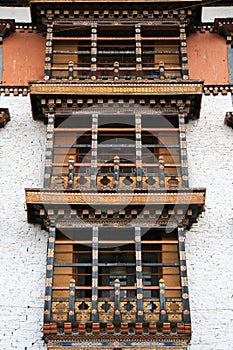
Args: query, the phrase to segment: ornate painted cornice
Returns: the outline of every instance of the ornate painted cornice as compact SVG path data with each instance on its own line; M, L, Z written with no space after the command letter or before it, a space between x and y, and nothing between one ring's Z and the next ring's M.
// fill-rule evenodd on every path
M199 96L202 92L204 95L219 95L219 94L223 95L227 95L228 93L233 94L233 85L227 84L228 85L224 84L219 85L215 84L216 85L202 85L202 89L201 87L200 91L198 86L198 92L194 93ZM30 92L31 88L27 85L23 86L8 86L0 85L0 95L5 96L20 96L18 95L27 96ZM35 88L31 94L32 95L36 95L36 91L39 91L38 95L42 95L43 88L38 88L40 89ZM52 94L54 99L56 93L56 89L54 89ZM44 95L48 94L49 97L49 93L43 92ZM67 83L67 91L68 89L69 83ZM59 95L58 91L57 90L57 95ZM150 93L146 94L150 96ZM46 91L50 91L49 89ZM71 93L69 94L73 94L75 93Z
M45 227L52 217L57 223L59 227L90 226L96 225L103 226L107 224L110 226L134 226L139 225L143 227L161 227L168 226L173 228L180 224L190 228L193 222L196 222L198 215L205 210L205 188L183 188L181 189L160 189L149 192L128 192L124 191L118 192L105 192L99 193L87 192L83 193L78 190L62 190L40 189L26 189L26 200L28 216L28 221L34 223L39 223ZM130 218L125 216L123 211L119 211L118 218L113 218L111 212L113 207L117 208L122 205L133 208ZM135 210L138 206L141 208L137 214ZM168 214L164 218L164 208ZM90 215L95 220L88 220ZM94 209L97 205L99 210ZM63 215L66 211L66 216Z
M103 94L112 95L119 95L123 94L132 95L149 95L153 94L160 95L175 95L198 94L202 94L203 87L202 82L194 82L192 81L183 83L181 82L173 83L175 82L157 83L140 82L134 83L121 83L123 82L115 83L69 83L65 83L61 82L57 83L47 83L42 81L40 82L30 82L30 94L33 95L37 94L62 95L60 94L71 95L79 94L86 95L99 95Z

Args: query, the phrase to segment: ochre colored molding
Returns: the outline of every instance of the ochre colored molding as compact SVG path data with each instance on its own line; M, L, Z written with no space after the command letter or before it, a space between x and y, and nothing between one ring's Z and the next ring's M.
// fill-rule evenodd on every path
M205 189L201 188L194 189L190 188L189 189L171 190L158 190L152 193L122 193L118 194L114 193L81 193L75 190L55 191L41 189L26 189L26 204L69 204L77 204L75 205L83 204L100 204L121 205L122 203L139 204L193 204L204 205L205 201Z
M50 88L44 91L44 87L39 89L36 84L33 83L30 88L27 86L8 86L0 85L0 95L10 96L20 96L18 95L27 96L31 92L31 95L42 94L48 94L50 93ZM217 95L219 94L226 95L229 93L233 94L233 85L204 85L200 84L197 88L196 94L204 93L206 95ZM74 94L74 92L69 91L69 84L67 84L65 90L69 93L63 92L65 95ZM180 95L184 94L180 92L175 93L173 86L170 88L174 91L171 93L166 93L169 95ZM51 90L53 93L51 94L61 94L55 89ZM159 95L163 95L161 87L160 86L160 91ZM86 92L90 91L88 87L85 87ZM194 93L189 91L187 87L187 94ZM150 95L152 93L142 93L146 95ZM184 85L180 84L179 89ZM54 86L59 87L58 85L54 84ZM135 93L135 95L139 95L139 93ZM153 92L156 93L156 88ZM40 87L45 86L41 84ZM171 84L165 84L169 86ZM158 84L158 88L159 86L161 84ZM97 86L96 89L97 91Z
M131 95L149 95L153 94L160 95L174 95L197 94L202 94L203 88L202 83L192 83L194 82L179 83L135 83L105 84L102 83L98 84L89 83L79 84L69 84L60 83L59 85L56 83L49 83L37 82L30 84L30 91L31 95L40 94L61 95L59 94L72 95L76 94L91 95L99 95L103 94L114 95L120 95L124 94Z

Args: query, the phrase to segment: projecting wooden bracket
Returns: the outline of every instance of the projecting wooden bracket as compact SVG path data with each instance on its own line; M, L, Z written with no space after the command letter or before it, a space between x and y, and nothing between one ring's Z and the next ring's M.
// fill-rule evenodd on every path
M0 128L3 128L6 124L9 120L10 122L10 114L8 109L6 108L0 108Z
M232 128L233 128L233 112L227 112L225 118L224 123L228 126Z

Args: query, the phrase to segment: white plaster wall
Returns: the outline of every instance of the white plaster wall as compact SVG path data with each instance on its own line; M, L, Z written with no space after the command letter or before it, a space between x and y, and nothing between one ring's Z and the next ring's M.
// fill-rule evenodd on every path
M233 16L233 7L231 6L223 6L221 7L203 7L202 12L202 22L214 22L214 19L217 18L232 18Z
M31 23L31 19L30 8L28 7L0 7L0 18L3 19L15 19L15 23L16 22L28 23L27 22Z
M193 332L190 350L233 350L233 301L232 297L233 287L233 271L232 267L233 245L233 162L233 130L223 124L226 111L232 111L231 94L225 96L203 96L201 114L200 119L187 125L188 154L191 180L191 185L195 187L207 187L206 202L206 211L199 220L186 235L186 244L192 323Z
M186 244L193 334L189 350L232 350L233 339L232 326L233 310L232 299L233 282L232 265L233 246L232 237L232 225L233 171L232 160L233 130L223 124L225 112L232 110L231 96L203 97L200 120L190 123L187 127L188 153L192 186L207 187L206 211L187 234ZM42 187L46 132L45 127L41 122L33 121L31 115L29 97L0 97L0 106L10 108L11 120L4 129L0 129L0 173L1 179L0 206L0 256L1 276L0 299L0 350L46 350L42 340L42 332L44 297L44 288L46 257L47 233L41 230L39 226L28 224L26 219L24 187Z
M10 108L11 120L0 132L0 181L1 185L0 198L0 268L1 272L0 285L0 350L33 350L45 349L41 339L42 333L43 306L45 283L44 279L46 260L47 232L41 230L39 226L28 224L25 209L25 199L24 188L31 187L42 187L44 155L46 132L46 127L40 122L32 120L29 97L10 97L0 97L0 107Z

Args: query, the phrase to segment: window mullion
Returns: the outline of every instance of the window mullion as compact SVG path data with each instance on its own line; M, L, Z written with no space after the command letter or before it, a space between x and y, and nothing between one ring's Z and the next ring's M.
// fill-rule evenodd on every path
M135 118L136 140L136 186L137 188L141 188L142 186L142 139L141 120L141 114L135 114Z
M53 41L53 23L49 23L47 24L46 43L45 60L44 79L47 80L51 79L52 73L52 63L53 51L52 47Z
M180 61L181 69L182 79L186 80L189 78L188 65L187 45L186 40L186 34L185 23L181 23L179 27L180 41Z
M140 24L136 24L135 27L135 44L136 48L135 52L136 66L136 77L138 80L142 79L142 54L141 37L141 26Z
M47 132L46 151L45 167L44 182L44 187L50 187L52 174L53 152L54 154L54 130L55 118L55 114L53 110L51 110L48 114Z
M140 227L135 227L135 247L136 267L136 289L137 309L137 318L138 322L142 322L143 320L143 295L142 276L142 262L141 243L141 231Z
M92 116L92 138L91 143L92 141L91 158L91 178L90 182L91 188L95 188L96 186L97 167L97 148L98 130L98 115L97 113L93 113Z
M179 109L178 115L179 125L179 133L180 153L181 172L182 186L183 187L187 187L189 186L188 175L188 171L187 152L186 131L185 122L185 112L181 106Z
M93 24L91 28L91 78L92 80L96 80L97 64L97 24Z
M97 320L98 322L98 227L93 227L92 234L92 321L96 322Z
M183 227L179 227L178 230L179 251L180 271L181 280L182 296L182 306L183 318L183 322L188 323L191 321L190 318L190 313L189 298L188 289L187 268L186 262L185 245L185 232Z
M52 291L54 272L54 261L55 241L56 229L54 225L51 224L49 228L49 235L47 253L47 258L46 279L45 297L44 312L44 322L47 323L51 321L52 301Z

